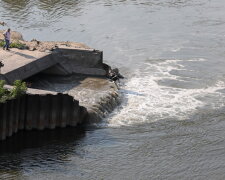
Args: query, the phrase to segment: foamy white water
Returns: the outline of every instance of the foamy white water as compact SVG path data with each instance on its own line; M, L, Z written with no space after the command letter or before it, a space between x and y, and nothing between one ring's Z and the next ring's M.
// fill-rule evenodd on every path
M221 100L221 94L219 90L223 90L225 87L224 81L215 82L212 86L207 86L200 88L183 88L186 81L179 76L170 74L171 71L176 70L186 70L184 66L180 64L183 60L164 60L166 61L157 63L157 61L145 63L145 69L135 71L133 76L120 91L122 93L124 100L122 103L105 121L109 123L109 126L122 126L146 123L148 123L160 120L185 120L197 112L208 104L208 101L203 101L206 96L210 95L215 99L210 103L211 108L219 108L223 106L224 96ZM174 83L164 85L160 85L158 82L165 79L170 80ZM199 59L185 60L191 63L207 61L201 58Z

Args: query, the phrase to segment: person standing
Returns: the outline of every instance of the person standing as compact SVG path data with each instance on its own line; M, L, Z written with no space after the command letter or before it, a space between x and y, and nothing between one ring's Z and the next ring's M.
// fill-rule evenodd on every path
M6 50L9 50L10 40L11 32L10 28L4 33L3 33L5 40L5 44L3 48L3 51L6 47Z

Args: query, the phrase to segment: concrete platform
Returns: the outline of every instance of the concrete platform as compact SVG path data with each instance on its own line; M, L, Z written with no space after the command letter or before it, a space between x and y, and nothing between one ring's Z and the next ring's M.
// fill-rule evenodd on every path
M8 51L0 49L0 60L5 66L1 68L0 79L5 80L8 84L12 84L16 80L23 80L28 78L40 72L48 74L56 75L60 75L83 74L90 75L105 76L106 72L103 67L103 55L102 51L98 51L93 49L84 49L62 46L59 47L50 51L44 51L44 52L36 50L35 51L25 50L21 50L13 48Z
M26 50L21 50L14 48L16 49L12 48L14 49L10 49L10 51L8 51L0 49L0 60L4 63L4 67L2 68L1 69L1 74L5 74L21 67L35 61L40 58L45 57L43 56L49 55L49 53L36 51L34 52Z
M11 83L15 80L18 79L22 80L48 68L56 64L57 62L52 58L51 57L51 53L36 51L21 50L14 48L13 48L9 50L11 51L2 50L1 48L0 53L0 60L4 65L5 66L1 68L1 74L0 79L6 80L8 82L6 83Z

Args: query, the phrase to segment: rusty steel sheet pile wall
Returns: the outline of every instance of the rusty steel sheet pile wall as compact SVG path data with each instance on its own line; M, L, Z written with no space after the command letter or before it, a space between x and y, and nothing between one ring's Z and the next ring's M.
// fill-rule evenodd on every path
M79 106L79 102L75 100L70 96L66 94L61 94L53 95L48 94L44 95L25 95L21 98L9 100L4 103L0 103L0 140L5 140L6 138L11 136L19 130L34 130L32 129L42 130L47 128L49 129L53 129L57 127L75 126L83 122L87 115L87 111L85 107Z

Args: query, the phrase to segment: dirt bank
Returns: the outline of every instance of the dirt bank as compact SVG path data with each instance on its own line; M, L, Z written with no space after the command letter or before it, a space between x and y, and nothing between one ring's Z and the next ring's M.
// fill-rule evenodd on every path
M18 32L14 31L12 31L11 34L11 42L18 43L20 43L24 45L23 48L26 49L33 51L37 50L42 52L47 51L51 51L56 48L61 46L65 46L65 45L69 47L85 49L92 49L86 45L82 43L72 42L59 42L43 41L39 41L35 39L34 39L31 41L25 41L23 38L22 34ZM4 31L0 31L0 41L2 41L4 40L4 36L3 35Z

